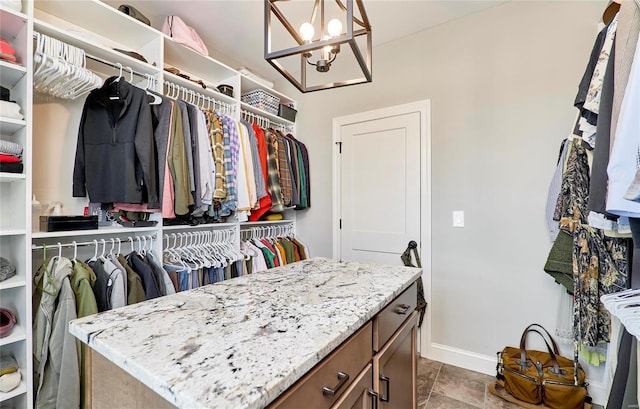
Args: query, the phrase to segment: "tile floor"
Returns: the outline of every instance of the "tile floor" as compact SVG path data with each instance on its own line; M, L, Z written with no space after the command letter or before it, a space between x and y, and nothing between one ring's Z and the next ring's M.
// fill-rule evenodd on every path
M419 358L418 363L417 391L418 399L418 409L518 409L518 406L492 395L487 389L486 385L494 380L495 377L422 358ZM596 405L594 409L602 408Z

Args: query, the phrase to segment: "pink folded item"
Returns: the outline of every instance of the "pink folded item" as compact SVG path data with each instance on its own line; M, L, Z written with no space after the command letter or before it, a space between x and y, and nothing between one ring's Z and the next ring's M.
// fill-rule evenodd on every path
M4 338L11 334L16 323L16 318L12 311L4 308L0 308L0 338Z
M15 50L12 46L6 39L2 38L0 38L0 53L12 55L15 55Z
M21 162L21 159L15 156L11 155L4 154L0 154L0 163L17 163Z
M0 59L14 63L18 61L17 60L15 56L10 54L0 53Z

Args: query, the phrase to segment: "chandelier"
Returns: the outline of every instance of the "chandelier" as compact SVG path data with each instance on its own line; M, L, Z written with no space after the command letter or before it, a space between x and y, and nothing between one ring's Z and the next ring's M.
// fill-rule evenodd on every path
M298 0L264 0L265 8L265 23L264 32L265 59L303 93L363 83L372 82L371 67L371 27L361 0ZM341 65L331 72L332 65L338 65L338 61ZM285 17L285 12L289 13L289 18ZM354 60L357 64L349 63Z

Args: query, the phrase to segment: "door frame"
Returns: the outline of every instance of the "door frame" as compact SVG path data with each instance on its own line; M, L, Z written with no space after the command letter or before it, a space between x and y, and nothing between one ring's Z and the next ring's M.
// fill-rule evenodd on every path
M420 251L423 273L423 280L425 296L428 304L424 322L419 332L420 336L419 349L421 356L426 357L431 356L431 312L433 304L431 300L431 259L432 246L431 229L432 172L431 167L431 101L428 99L334 118L333 119L332 133L333 151L332 169L333 177L332 232L333 238L333 259L340 259L341 239L339 224L341 216L341 180L342 172L340 156L341 127L346 125L417 112L420 114L420 185L427 187L421 190L420 198L421 202Z

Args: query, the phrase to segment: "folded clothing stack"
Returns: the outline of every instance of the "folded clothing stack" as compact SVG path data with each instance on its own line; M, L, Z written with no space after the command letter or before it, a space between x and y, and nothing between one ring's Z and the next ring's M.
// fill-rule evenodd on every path
M18 387L21 381L21 371L15 358L11 355L3 353L0 356L0 392L6 393Z
M11 44L4 38L0 37L0 59L17 64L17 60L15 54L15 50Z
M4 87L0 86L0 117L23 120L24 118L21 112L21 108L19 104L15 101L11 100L10 94L10 90Z
M0 140L0 172L15 173L23 173L23 168L22 158L23 146L20 144L3 140Z

